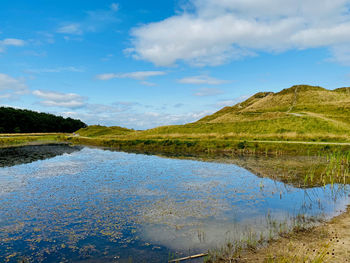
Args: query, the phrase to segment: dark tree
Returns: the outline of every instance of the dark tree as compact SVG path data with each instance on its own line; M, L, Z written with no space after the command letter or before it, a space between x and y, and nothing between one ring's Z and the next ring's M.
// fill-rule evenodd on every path
M35 111L15 109L8 107L0 107L0 133L31 133L54 132L65 132L70 133L78 130L87 126L86 124L79 120L70 118L65 118L51 114L34 112Z

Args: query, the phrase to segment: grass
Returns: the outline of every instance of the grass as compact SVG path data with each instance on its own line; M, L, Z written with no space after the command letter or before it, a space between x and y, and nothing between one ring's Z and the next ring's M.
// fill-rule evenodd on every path
M269 255L264 261L264 262L269 263L306 263L304 262L313 263L320 263L327 262L327 256L329 252L328 249L328 245L325 245L321 250L318 255L307 255L309 254L303 255L299 255L297 254L292 256L290 255L281 255L275 256Z
M292 143L286 142L235 140L229 139L218 139L214 138L208 139L190 138L192 139L180 138L144 138L116 137L97 137L93 138L83 137L72 137L65 138L68 141L75 144L79 144L114 148L118 150L129 151L134 151L144 153L158 153L178 155L221 155L272 155L277 156L285 154L294 155L316 154L321 151L328 153L336 151L345 151L350 150L350 144L320 144L316 143L312 144L305 144L301 142Z
M300 222L300 218L296 217L294 223L294 227L290 230L280 227L284 224L271 220L269 226L271 234L268 239L264 239L263 235L258 236L256 233L248 232L245 238L234 242L228 242L222 247L209 251L207 256L204 260L205 263L216 263L239 262L253 262L276 263L321 263L326 261L330 252L330 243L325 243L318 247L317 252L314 250L299 251L291 242L287 248L283 247L280 249L283 251L277 251L266 253L261 258L261 255L253 260L254 256L258 249L272 242L278 243L278 236L288 239L296 238L295 235L308 234L309 228L305 227L305 221Z
M326 262L329 254L329 244L326 244L319 249L320 251L316 254L311 252L305 253L299 253L291 248L291 254L288 253L280 255L280 254L275 255L271 253L262 258L259 262L270 263L306 263L304 262L313 263L321 263ZM205 263L217 263L240 262L252 262L244 257L244 242L235 242L237 243L228 242L226 245L216 250L210 251L208 255L204 260ZM255 251L257 244L263 243L259 240L255 240L254 247L248 249Z
M64 142L65 139L67 134L55 133L51 134L46 134L4 134L0 135L0 147L18 146L32 144L44 144L54 142Z
M332 186L336 183L345 185L350 183L350 151L340 152L342 151L338 151L326 154L324 158L320 152L319 157L319 164L310 165L310 166L304 176L304 185L314 185L315 183L320 184L320 183L324 186L328 184L332 185Z
M111 134L116 135L124 135L134 131L129 129L116 126L110 127L106 127L98 125L92 125L85 128L80 129L80 130L76 132L81 136L91 137L95 137L107 135Z

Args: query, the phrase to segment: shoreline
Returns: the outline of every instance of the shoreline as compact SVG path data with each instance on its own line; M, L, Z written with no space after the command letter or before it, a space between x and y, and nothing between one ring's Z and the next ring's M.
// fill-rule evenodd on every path
M230 140L208 139L178 139L174 138L164 139L148 139L126 138L112 138L96 137L96 138L76 136L66 136L63 140L71 143L77 145L95 146L108 148L127 152L151 154L180 155L186 155L199 156L203 155L224 156L240 156L244 155L251 156L277 156L288 155L292 156L307 155L315 155L331 153L338 151L350 151L350 143L338 142L321 142L299 141L268 141L254 140L250 141L234 139Z
M300 231L293 231L285 236L279 237L270 242L266 247L260 248L254 251L249 251L242 254L239 262L323 262L332 262L337 263L350 262L350 203L344 212L321 224L312 228Z
M49 145L70 145L70 143L66 142L62 142L56 141L52 140L54 141L35 141L18 144L10 145L0 145L0 148L14 148L19 147L32 146Z
M209 155L214 156L277 156L288 155L292 156L325 154L337 151L350 151L350 142L301 141L259 140L246 140L237 138L233 139L219 139L215 138L209 139L173 138L164 138L150 139L146 138L108 137L85 137L60 133L44 134L32 134L11 134L0 135L0 148L9 147L18 145L56 143L65 143L84 146L94 146L128 152L146 154L162 154L172 156L180 156L178 155L199 157Z

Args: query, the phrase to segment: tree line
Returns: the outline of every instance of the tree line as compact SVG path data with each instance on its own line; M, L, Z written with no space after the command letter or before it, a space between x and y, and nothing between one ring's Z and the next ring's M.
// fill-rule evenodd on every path
M70 118L65 118L60 116L56 116L52 114L35 112L36 111L17 109L9 107L0 107L0 133L35 133L58 132L65 132L70 133L78 130L81 128L88 127L85 123L79 120Z

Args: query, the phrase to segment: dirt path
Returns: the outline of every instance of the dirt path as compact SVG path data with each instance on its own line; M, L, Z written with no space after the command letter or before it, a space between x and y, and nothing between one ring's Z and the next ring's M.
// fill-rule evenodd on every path
M291 110L292 112L292 110L297 102L298 92L298 88L300 87L296 87L294 91L294 96L290 107L288 111L287 112L288 114Z
M249 252L248 254L242 255L242 260L238 262L286 262L295 263L302 262L332 262L337 263L350 262L350 206L346 212L341 215L322 225L306 231L294 233L287 237L282 237L279 239L270 243L270 245L266 248L261 249L255 252Z

